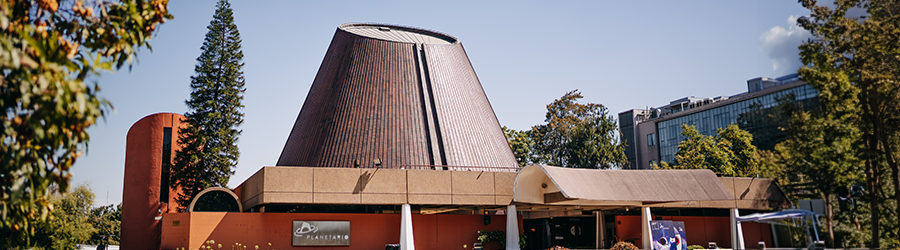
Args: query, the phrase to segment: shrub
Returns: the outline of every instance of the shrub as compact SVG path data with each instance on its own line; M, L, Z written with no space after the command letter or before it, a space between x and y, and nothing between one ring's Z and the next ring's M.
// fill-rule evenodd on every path
M617 242L610 250L639 250L638 248L631 243L627 242L619 241L621 242Z

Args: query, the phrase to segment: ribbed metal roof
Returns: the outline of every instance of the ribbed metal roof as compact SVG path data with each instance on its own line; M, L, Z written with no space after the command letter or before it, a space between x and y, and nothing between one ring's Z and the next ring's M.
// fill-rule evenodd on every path
M395 42L423 44L450 44L454 43L458 40L451 36L432 31L394 25L380 24L365 24L352 23L339 26L339 29L355 34L366 37Z
M453 37L435 32L389 25L391 32L401 29L403 35L394 37L370 35L364 32L385 32L376 29L383 25L361 24L345 24L338 27L279 159L277 166L348 167L382 167L442 166L434 168L449 169L471 166L486 167L516 167L517 163L507 142L504 134L461 43Z

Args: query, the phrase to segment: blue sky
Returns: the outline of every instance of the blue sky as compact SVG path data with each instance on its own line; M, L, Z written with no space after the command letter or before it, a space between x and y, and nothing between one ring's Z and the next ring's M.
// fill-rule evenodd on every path
M604 104L612 115L630 109L661 105L685 96L710 97L746 92L746 80L759 76L776 77L794 71L799 64L796 47L807 35L790 21L809 12L795 1L690 1L482 1L234 1L232 5L243 40L246 87L244 103L245 121L239 143L241 155L238 167L229 185L232 189L262 167L275 165L337 26L349 22L369 22L395 24L435 30L455 36L462 42L501 124L519 130L542 123L547 104L571 90L579 89L585 97L582 101ZM121 202L124 169L125 135L132 124L144 116L159 112L185 113L184 101L190 96L189 84L199 50L215 8L214 0L169 2L169 10L176 17L164 24L151 42L153 52L143 49L133 69L107 74L100 78L101 96L112 102L115 112L107 116L105 121L89 129L91 139L88 154L78 160L73 169L73 183L88 183L97 195L96 205Z

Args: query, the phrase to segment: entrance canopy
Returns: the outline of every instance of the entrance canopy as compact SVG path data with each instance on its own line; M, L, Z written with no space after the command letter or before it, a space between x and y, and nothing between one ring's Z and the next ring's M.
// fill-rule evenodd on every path
M740 216L735 219L739 222L745 222L749 221L767 223L771 223L776 222L779 220L788 219L799 218L807 216L814 216L810 218L815 218L815 213L811 211L807 210L797 209L790 209L781 211L766 213L756 213L744 216Z
M516 175L512 202L539 205L611 206L637 206L671 202L733 200L734 198L712 171L704 169L692 170L601 170L566 168L541 165L532 165L524 168Z

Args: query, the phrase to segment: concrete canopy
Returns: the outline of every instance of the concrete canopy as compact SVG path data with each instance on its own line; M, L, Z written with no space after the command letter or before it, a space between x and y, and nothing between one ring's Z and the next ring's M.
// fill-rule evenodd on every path
M671 202L694 201L734 200L734 198L712 171L704 169L700 170L600 170L567 168L539 165L532 165L524 168L517 174L513 192L513 203L540 205L608 206L638 206Z

